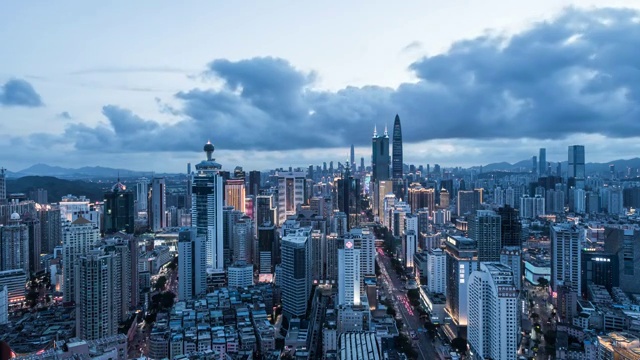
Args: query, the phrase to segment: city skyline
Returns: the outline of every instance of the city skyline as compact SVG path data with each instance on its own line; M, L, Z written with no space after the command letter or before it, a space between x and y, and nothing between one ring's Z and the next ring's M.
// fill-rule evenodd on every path
M158 171L181 172L186 162L194 162L193 153L213 132L220 162L260 169L280 165L303 166L320 161L320 156L344 160L353 142L356 155L369 161L367 142L374 126L391 128L395 113L403 119L405 163L436 163L465 166L482 164L489 159L512 162L534 155L541 146L547 149L548 160L563 159L568 144L583 144L592 150L593 162L633 157L640 149L634 118L640 110L635 97L637 84L625 70L634 62L625 50L638 47L637 9L598 8L604 1L545 1L523 8L491 1L485 9L504 16L472 17L441 6L413 4L390 10L375 4L365 9L370 19L341 18L329 32L319 19L287 44L278 38L288 31L291 23L271 28L264 34L274 39L271 49L261 46L252 51L238 45L225 45L217 35L210 38L217 51L189 47L194 40L184 41L188 34L201 41L220 26L207 23L211 16L235 13L232 5L205 7L184 6L181 13L203 10L188 31L170 26L156 34L160 27L152 18L138 25L131 19L147 9L143 6L106 9L104 15L88 15L85 7L65 16L80 15L105 26L118 10L125 14L122 29L104 35L81 56L70 57L71 50L78 51L67 39L85 43L95 30L71 36L76 24L70 20L69 25L46 20L47 6L12 5L9 13L31 15L27 22L20 16L4 19L0 38L14 56L0 62L4 70L0 77L0 129L9 136L0 141L0 151L13 156L0 158L2 165L15 171L33 165L32 151L47 148L38 161L60 166L97 164L114 167L125 156L130 168L148 166ZM404 21L408 30L394 30L392 39L382 38L374 44L364 42L376 31L391 31L387 26L376 29L373 20L395 15ZM338 59L327 59L326 53L312 61L307 53L328 52L334 41L334 51L352 45L349 40L367 44L347 51ZM284 11L276 16L304 17L317 8L273 7ZM108 52L136 48L140 40L153 58L140 54L116 56ZM434 37L423 34L447 21L460 28ZM229 35L253 43L254 27ZM166 54L172 46L190 56L189 61ZM168 16L176 8L157 6L158 17ZM48 63L33 58L34 51L52 58ZM308 46L304 36L317 40L318 50ZM157 45L158 39L173 36L164 48ZM377 57L381 51L384 56L365 66L353 66ZM633 1L619 1L608 5L633 6ZM58 29L41 40L39 36L51 27ZM245 24L244 19L237 19L234 28ZM338 41L341 30L350 35ZM125 30L140 36L126 37ZM269 27L270 20L256 24ZM490 64L500 64L499 73ZM347 31L352 24L358 31Z

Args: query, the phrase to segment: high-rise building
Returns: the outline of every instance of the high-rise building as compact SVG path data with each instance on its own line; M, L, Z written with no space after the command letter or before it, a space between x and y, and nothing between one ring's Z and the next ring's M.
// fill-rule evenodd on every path
M30 273L35 274L41 270L41 258L42 252L41 248L42 244L42 233L40 220L36 213L25 213L22 219L22 223L26 226L28 234L29 250L28 249L29 265L29 269Z
M344 240L343 247L338 249L338 305L351 306L360 305L360 292L361 274L360 267L361 263L360 256L360 249L356 249L353 239L348 238Z
M149 184L149 180L143 177L139 179L136 183L136 212L148 212L148 202Z
M75 267L80 257L88 253L92 246L98 243L100 239L100 233L98 228L88 220L82 217L78 217L74 222L68 222L63 226L62 235L63 257L63 298L65 302L75 301L76 292L75 271Z
M283 172L277 174L278 180L278 205L277 209L278 213L278 224L284 223L288 216L295 215L298 206L304 204L306 178L304 172Z
M356 171L355 156L355 151L354 146L355 145L351 144L350 153L350 161L349 166L352 168L354 172Z
M468 281L471 274L477 267L477 247L475 241L466 237L449 235L445 241L446 267L447 271L446 294L446 301L445 310L448 314L448 318L445 318L445 322L444 331L449 338L462 337L466 338L466 330L468 319Z
M30 274L29 237L29 232L27 226L21 222L20 214L16 213L12 213L9 224L5 226L0 226L0 271L22 269L26 274Z
M477 210L474 216L470 217L468 224L468 232L471 239L475 240L478 248L478 261L483 262L495 262L500 260L500 252L502 248L501 239L501 216L490 210Z
M236 262L229 266L227 274L228 282L228 287L233 288L242 288L254 285L253 278L253 265L245 263L246 262Z
M1 286L0 287L0 325L4 325L8 323L8 308L9 304L8 291L8 287L5 285Z
M206 237L202 235L198 236L196 228L184 229L180 231L178 239L178 254L179 258L178 265L178 300L185 301L191 300L206 292Z
M130 234L134 234L134 193L126 188L127 187L119 181L112 187L111 191L104 193L104 232L107 234L123 231Z
M232 237L232 258L234 263L241 262L247 264L253 264L253 224L250 218L246 215L241 217L233 224Z
M545 205L545 198L540 195L536 195L535 197L530 197L527 195L525 195L520 198L520 214L523 219L534 219L541 215L545 215L546 208Z
M196 227L197 236L206 236L206 249L207 267L221 272L224 268L223 219L223 178L218 174L222 166L211 157L214 151L214 145L209 142L203 147L207 158L196 165L196 172L193 177L191 213L192 219L191 226Z
M546 153L546 149L544 148L540 148L539 151L539 167L538 174L541 178L542 177L547 175L547 168Z
M619 287L619 260L617 255L600 251L589 251L589 249L583 249L581 256L581 294L583 298L588 298L588 285L599 285L604 286L611 294L613 287Z
M41 205L37 210L40 221L42 239L41 250L44 254L52 253L55 247L61 244L62 240L62 221L60 211L60 209L51 205Z
M581 272L581 250L585 237L585 231L575 225L568 223L561 223L551 227L551 251L552 255L551 272L551 285L554 292L556 292L558 287L562 285L566 286L574 293L579 294L581 290L580 282Z
M293 317L303 317L306 315L308 300L310 295L311 283L310 279L311 267L310 240L311 228L300 228L291 232L282 238L281 249L282 261L281 265L282 273L281 284L283 313L290 318Z
M415 184L411 184L408 190L408 202L414 212L415 210L423 208L427 208L431 212L436 211L435 204L435 190L432 188L427 189L422 187L420 184L413 183Z
M573 145L568 147L568 162L567 183L569 187L573 186L578 189L584 189L585 185L586 172L585 169L585 147L582 145Z
M76 337L85 340L95 340L117 334L121 300L118 293L114 288L122 286L120 278L115 270L113 255L104 253L103 249L94 249L78 258L75 268L75 287L77 291L75 298L76 304Z
M469 313L467 339L472 350L480 359L517 359L518 340L520 329L519 325L517 300L519 295L519 291L514 284L513 273L510 268L500 263L481 263L479 270L473 272L468 280L468 299Z
M500 255L500 263L501 263L509 267L513 271L513 276L514 284L518 290L522 290L522 269L523 265L522 258L522 251L520 246L506 246L502 248Z
M0 168L0 204L1 204L6 201L7 196L6 195L6 169L2 168Z
M518 212L519 211L510 206L506 205L503 207L499 208L497 212L501 217L501 247L510 246L521 246L522 242L522 226L518 216Z
M253 196L256 197L260 194L261 182L261 172L259 171L253 170L249 172L249 189L248 193Z
M234 227L236 223L240 218L244 216L243 213L237 210L230 206L224 206L222 213L223 222L222 229L223 227L222 233L223 235L222 240L223 244L224 266L225 268L229 266L233 261L234 241Z
M393 131L392 160L392 173L393 179L403 179L403 153L402 134L400 118L396 114L394 121Z
M267 222L258 227L258 268L260 274L274 274L275 265L279 263L280 253L279 255L280 247L276 226Z
M245 179L230 179L225 181L225 206L233 206L235 209L244 213L245 211L245 201L246 197L245 188Z
M153 178L151 186L151 205L149 209L150 213L149 219L150 219L151 230L155 231L159 231L168 226L166 219L166 214L167 209L166 202L166 183L164 178Z
M472 213L479 208L476 202L477 197L475 192L470 190L459 190L457 197L457 215L461 216Z
M345 213L348 219L347 225L347 229L351 229L359 224L360 214L360 179L354 178L351 174L350 170L348 166L342 177L336 181L338 211Z
M533 156L532 159L532 173L537 173L538 169L538 165L537 156Z
M261 226L266 223L278 225L277 208L274 203L273 195L258 195L256 199L255 222L257 226Z
M440 248L435 248L427 252L427 288L430 293L437 293L444 294L446 291L446 281L447 277L446 258L444 251Z
M372 140L372 170L371 181L375 183L381 181L390 179L390 168L389 143L389 139L387 131L385 126L385 131L382 136L378 135L377 130L374 129L374 132Z
M640 229L632 225L616 226L610 225L605 227L605 233L604 248L605 252L616 255L618 259L618 269L620 288L624 291L630 293L640 293L640 265Z
M37 188L29 192L29 199L37 203L38 204L48 204L48 191L45 189L41 188Z

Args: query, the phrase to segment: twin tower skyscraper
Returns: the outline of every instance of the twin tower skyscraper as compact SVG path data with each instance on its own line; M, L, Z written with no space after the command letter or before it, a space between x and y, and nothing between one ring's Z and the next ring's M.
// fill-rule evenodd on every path
M379 135L375 127L372 140L372 174L371 181L377 183L391 179L394 179L394 191L398 198L403 198L402 194L404 193L403 189L403 155L402 132L400 118L396 115L394 121L392 140L392 156L389 155L389 138L386 126L383 135Z

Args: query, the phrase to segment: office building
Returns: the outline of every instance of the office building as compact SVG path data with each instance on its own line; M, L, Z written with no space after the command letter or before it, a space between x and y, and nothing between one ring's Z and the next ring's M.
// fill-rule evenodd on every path
M232 245L231 249L233 262L239 262L251 264L253 263L253 224L251 220L248 216L245 215L236 220L237 221L233 224L232 237Z
M383 136L378 135L377 131L375 128L372 140L372 170L371 181L374 183L390 179L390 166L389 143L389 139L386 127Z
M22 222L27 228L29 247L28 253L29 261L29 273L34 274L41 270L42 240L42 235L40 219L35 212L33 213L25 213L22 218Z
M457 197L457 215L460 216L471 214L478 209L477 199L475 191L465 190L459 190Z
M392 175L393 179L403 179L403 153L402 132L400 119L398 115L396 115L394 121L393 131L392 156Z
M585 169L585 147L582 145L573 145L568 147L568 162L567 183L569 187L574 187L577 189L584 189L585 187L586 170Z
M501 218L501 247L510 246L521 246L522 242L522 226L519 219L518 210L510 206L506 205L498 209L497 213Z
M569 223L561 223L551 227L551 251L552 255L551 272L551 284L553 291L557 291L558 286L563 285L567 286L572 292L579 294L581 290L580 282L581 272L581 260L580 258L582 245L585 238L585 230Z
M149 209L150 214L148 217L150 221L150 226L152 231L160 231L168 226L166 216L167 207L166 202L166 183L164 178L153 178L151 186L151 205Z
M223 178L218 174L222 166L211 157L214 151L214 145L209 142L203 147L207 158L196 165L196 172L193 176L192 194L191 225L196 228L197 236L206 236L206 252L207 268L218 271L223 271L225 262L224 254L223 233Z
M105 254L102 249L94 249L78 258L75 268L75 287L77 291L75 299L76 303L76 337L85 340L95 340L117 334L121 300L118 293L114 288L124 286L114 268L114 257L110 254Z
M583 249L581 256L581 296L588 299L588 285L599 285L604 286L611 294L613 287L619 287L619 267L618 256L613 254L599 251L589 251L589 249Z
M51 205L40 205L37 211L40 220L41 234L42 239L41 244L41 251L46 254L53 253L54 248L62 243L62 221L60 211L60 209Z
M467 339L472 352L480 359L513 359L517 358L518 338L520 334L517 300L519 295L519 291L514 284L512 272L510 268L500 263L490 263L481 263L479 270L473 272L468 279L468 299L469 313L467 335Z
M436 210L435 203L435 190L432 188L427 189L422 187L420 184L413 183L415 184L411 184L408 190L408 203L412 210L427 208L430 213Z
M136 198L135 197L136 205L136 213L145 212L149 211L148 210L149 185L149 180L143 177L139 179L136 183L136 188L135 192Z
M129 234L134 234L134 228L135 209L134 204L134 193L128 189L125 185L118 181L111 189L111 191L104 193L104 232L107 234L123 231Z
M310 276L311 268L310 239L311 228L300 228L291 232L282 238L281 249L282 262L281 265L282 270L281 287L282 305L283 313L290 318L293 317L304 317L307 311L307 307L311 286Z
M469 218L468 225L468 232L471 239L475 240L478 248L478 261L483 262L494 262L499 261L502 247L501 243L502 239L501 234L501 216L490 210L477 210L474 215Z
M279 256L280 246L276 226L269 223L265 223L258 227L258 264L259 274L274 274L275 265L279 263Z
M233 288L242 288L254 285L253 278L253 265L242 262L237 262L228 267L228 287Z
M99 242L100 238L100 233L98 228L88 220L82 217L78 217L75 221L66 223L63 227L62 243L63 249L63 294L65 302L75 301L76 290L75 273L75 267L80 257L88 253L91 248Z
M271 224L278 225L277 208L274 203L273 195L258 195L256 199L256 208L254 220L257 226L261 226L267 223Z
M500 262L508 267L512 270L513 274L513 281L515 286L517 290L522 290L522 269L523 265L522 260L522 251L520 246L507 246L502 248L500 255Z
M230 179L225 181L224 190L225 188L225 205L234 207L234 209L244 213L246 209L245 200L246 202L245 183L245 179Z
M261 181L261 172L259 171L253 170L249 172L249 185L248 194L252 196L256 197L260 195Z
M342 177L336 181L337 197L338 210L347 216L347 229L358 226L360 217L360 206L361 202L360 195L361 191L360 186L360 180L352 176L349 168L347 167Z
M8 292L8 296L9 306L18 305L25 300L25 284L28 278L27 273L22 269L16 269L12 270L8 270L0 271L0 288L7 287Z
M403 265L407 268L414 268L414 256L417 250L418 234L413 230L409 230L404 233L403 238L403 252L402 256L403 256L404 263Z
M620 288L624 291L630 293L640 293L640 263L640 229L634 226L629 225L623 226L615 226L611 225L605 227L605 235L604 248L605 252L615 255L618 259L618 271Z
M288 216L295 215L298 206L304 204L305 198L305 190L306 178L304 172L283 172L277 174L278 180L278 204L277 208L278 214L278 224L284 223Z
M178 300L183 301L191 300L206 292L206 237L202 235L198 236L195 228L186 228L179 231L178 242Z
M427 252L427 288L430 293L435 293L446 294L447 267L446 256L444 251L440 248L435 248Z
M10 218L8 225L0 226L0 271L22 269L26 274L30 273L29 237L29 232L27 226L23 224L18 213L13 213Z
M338 249L338 306L356 306L360 304L361 269L360 250L356 248L352 239L348 238L344 240L342 248Z
M471 274L477 267L477 246L475 241L466 237L449 235L445 241L446 267L447 271L446 292L446 303L445 310L449 316L445 320L444 331L448 338L462 337L466 338L466 330L468 319L468 281Z
M541 178L542 177L547 175L547 168L546 153L546 149L544 148L540 148L539 151L539 165L538 174Z
M382 180L377 183L373 184L375 191L373 198L374 200L374 214L377 214L382 224L385 224L385 221L388 217L388 213L385 213L385 200L388 195L391 195L394 199L393 190L393 182L389 180Z

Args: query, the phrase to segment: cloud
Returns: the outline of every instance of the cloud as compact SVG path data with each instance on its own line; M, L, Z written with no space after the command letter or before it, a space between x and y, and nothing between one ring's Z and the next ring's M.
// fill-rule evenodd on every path
M38 94L30 83L24 80L18 79L11 79L0 87L0 105L5 106L39 107L44 105L39 94Z
M69 112L65 111L62 112L57 115L58 119L59 118L67 120L71 120L72 118L72 117Z
M401 52L406 53L408 53L420 50L423 48L423 43L419 41L412 41L412 42L408 44L402 48Z
M640 137L640 67L636 64L640 54L639 12L625 9L602 9L590 10L568 9L554 19L539 23L509 38L487 35L454 43L444 54L424 57L409 65L419 81L412 83L405 83L394 89L376 86L348 87L336 92L323 91L312 88L317 74L297 69L285 59L263 57L234 61L219 58L208 64L202 76L222 86L181 91L174 95L180 106L165 107L163 112L178 118L173 123L164 123L139 117L129 110L110 105L102 109L107 122L92 127L81 123L69 125L63 137L74 141L75 148L85 150L98 148L116 152L157 151L191 151L200 147L200 142L210 138L222 149L258 151L316 149L345 147L352 143L358 146L369 146L374 124L380 131L385 124L391 124L396 113L400 114L406 144L436 139L564 139L576 133L595 134L613 138Z
M181 74L190 73L198 70L192 70L181 68L165 66L131 66L129 67L99 67L84 69L76 71L70 72L69 75L105 74L132 73L174 73Z

